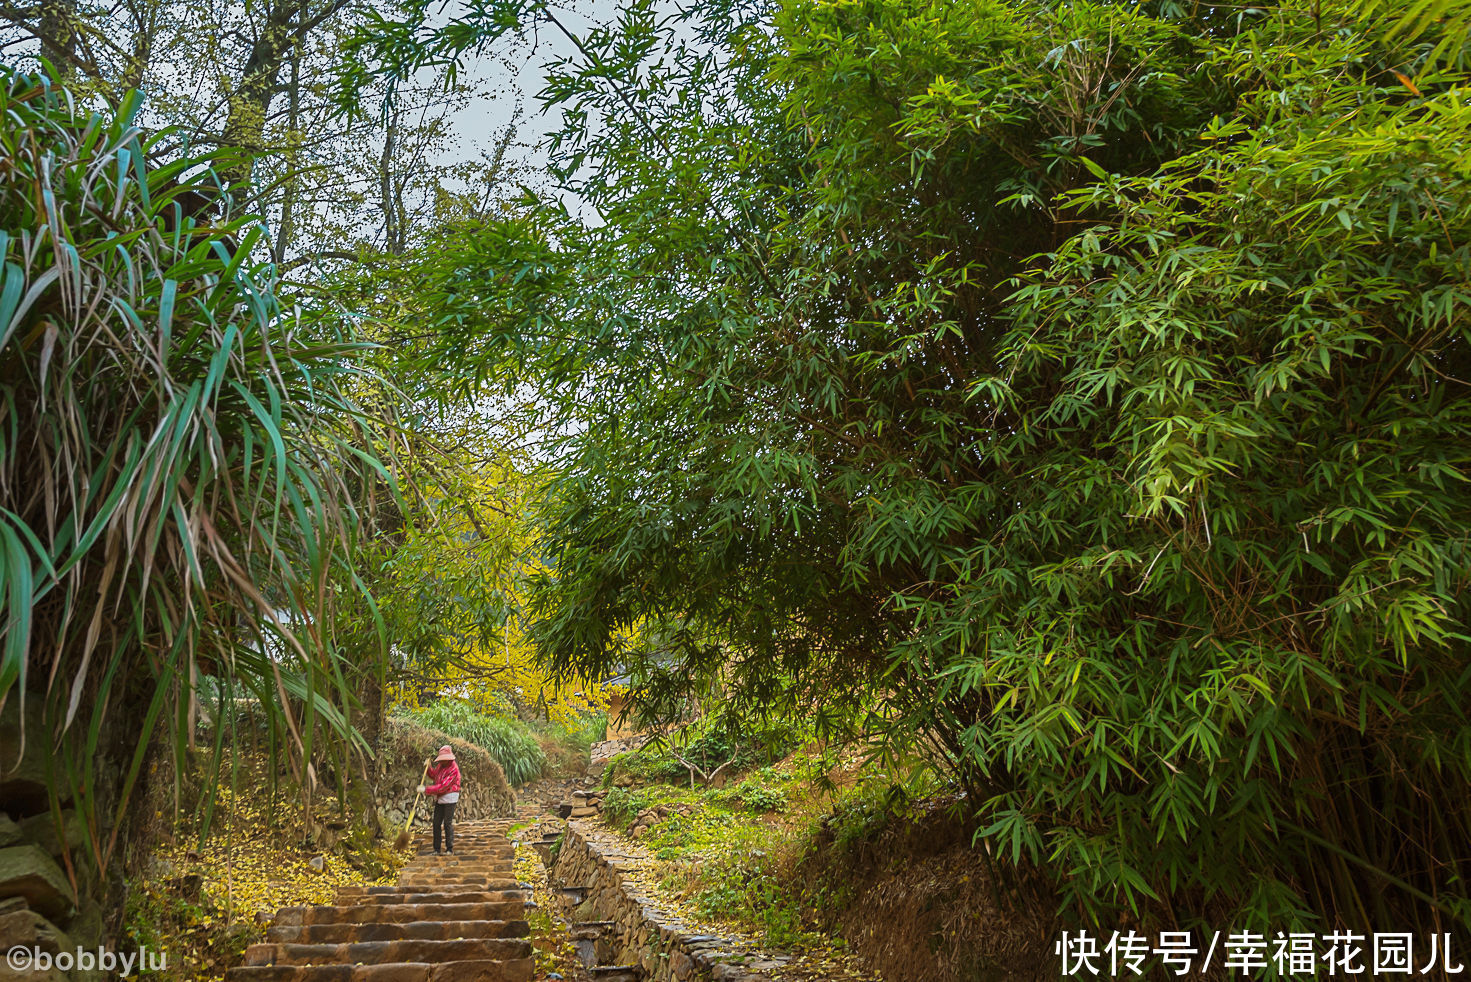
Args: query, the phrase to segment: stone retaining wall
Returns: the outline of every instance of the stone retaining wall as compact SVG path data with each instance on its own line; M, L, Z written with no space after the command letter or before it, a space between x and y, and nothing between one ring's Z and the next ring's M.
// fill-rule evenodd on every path
M46 768L42 758L50 750L33 695L26 722L26 740L21 739L19 700L13 692L0 716L0 949L37 949L51 955L83 949L94 952L106 939L103 908L98 898L102 890L86 849L82 822L70 800L63 800L59 824L49 806ZM0 982L15 980L102 980L103 971L18 971L0 961ZM69 857L84 888L79 897L63 867Z
M612 759L618 754L638 749L649 739L649 735L633 735L624 737L606 740L592 745L590 749L590 758L586 776L592 778L597 778L601 776Z
M636 966L643 978L659 982L770 982L769 972L785 965L789 959L764 953L737 939L698 932L678 917L661 909L658 902L631 875L652 865L652 856L592 823L574 819L565 822L562 839L549 873L550 885L575 936L580 923L611 922L596 942L599 963ZM572 887L588 888L579 897Z

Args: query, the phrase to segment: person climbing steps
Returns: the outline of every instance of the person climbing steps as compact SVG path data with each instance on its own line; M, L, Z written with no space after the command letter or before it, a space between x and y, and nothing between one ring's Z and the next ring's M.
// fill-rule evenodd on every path
M433 846L435 854L441 854L441 831L446 853L453 854L453 814L461 788L461 777L452 748L447 745L440 747L437 755L430 764L428 784L419 787L419 791L435 798L433 814Z

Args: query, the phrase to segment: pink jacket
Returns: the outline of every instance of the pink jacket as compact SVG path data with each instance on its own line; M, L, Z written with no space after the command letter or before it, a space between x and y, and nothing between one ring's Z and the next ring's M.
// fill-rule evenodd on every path
M425 787L425 795L436 796L460 791L461 777L457 764L453 761L447 761L440 763L436 763L430 770L429 779L432 783Z

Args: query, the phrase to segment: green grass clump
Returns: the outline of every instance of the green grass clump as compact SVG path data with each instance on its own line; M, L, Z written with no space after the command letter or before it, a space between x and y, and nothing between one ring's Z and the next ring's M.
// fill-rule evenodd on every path
M752 925L762 930L768 943L782 949L803 950L833 946L835 939L823 937L805 926L799 899L766 857L756 857L728 867L727 873L695 893L692 899L695 908L702 916Z
M652 788L638 789L613 788L601 801L601 815L607 821L619 827L628 825L639 812L651 806L656 799L656 793Z
M593 744L601 742L606 739L608 721L606 713L597 713L582 717L572 722L564 724L542 724L537 727L543 735L552 736L569 749L585 754L589 752Z
M778 779L771 775L770 769L764 768L760 772L748 777L739 784L727 789L714 790L707 792L708 799L719 804L734 805L756 812L782 812L788 810L789 802L786 790L777 783Z

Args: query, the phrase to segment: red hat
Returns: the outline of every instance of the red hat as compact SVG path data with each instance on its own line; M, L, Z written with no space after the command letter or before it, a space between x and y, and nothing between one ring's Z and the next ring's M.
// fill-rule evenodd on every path
M436 761L450 760L451 761L456 760L451 747L448 744L439 749Z

